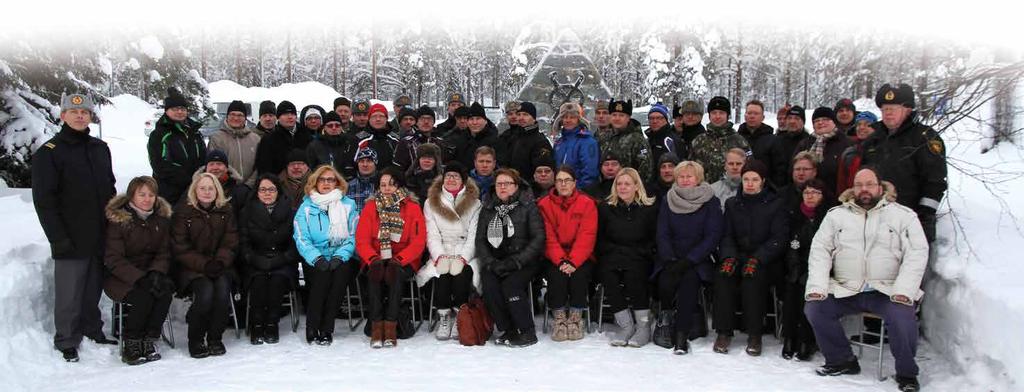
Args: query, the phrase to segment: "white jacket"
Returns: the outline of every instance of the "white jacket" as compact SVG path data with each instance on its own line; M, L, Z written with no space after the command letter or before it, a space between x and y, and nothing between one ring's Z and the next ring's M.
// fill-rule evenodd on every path
M885 197L873 208L866 211L856 204L852 189L847 190L838 198L842 204L829 210L812 242L809 259L809 273L805 293L831 294L838 298L853 296L864 291L868 286L889 296L903 295L914 301L920 300L924 293L920 288L923 275L927 265L929 247L916 213L911 209L896 203L892 185L884 181Z
M421 287L433 278L440 277L433 262L443 255L457 255L466 260L473 272L472 282L478 293L482 292L479 274L480 266L475 254L475 238L481 204L479 200L479 190L473 181L466 181L463 188L456 197L442 188L443 176L439 176L430 187L424 209L427 231L427 248L430 258L417 273L417 282Z

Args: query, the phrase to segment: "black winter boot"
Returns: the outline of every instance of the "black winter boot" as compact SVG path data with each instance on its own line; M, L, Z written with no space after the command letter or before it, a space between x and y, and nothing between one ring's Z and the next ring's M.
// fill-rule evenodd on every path
M535 331L531 329L532 330L522 331L510 339L508 345L514 348L528 347L538 342Z
M146 362L146 358L143 354L143 342L139 339L124 339L121 351L121 359L123 363L133 366L142 364Z
M148 362L156 361L161 359L163 357L156 351L156 342L160 337L154 338L147 337L143 341L143 354Z
M279 342L279 333L278 326L275 322L274 324L268 324L264 325L263 337L263 341L268 344L275 344Z
M897 375L896 380L898 384L898 387L901 392L916 392L920 390L920 385L916 377L905 377Z
M793 358L797 349L798 344L794 338L789 337L785 337L783 342L783 346L781 355L783 359L789 360Z
M190 340L188 343L190 356L193 358L199 359L208 357L210 355L209 348L203 340Z
M264 328L262 325L253 323L250 328L250 343L253 345L260 345L264 343Z
M826 364L815 371L819 376L836 376L848 374L852 375L859 374L861 370L858 362L856 358L854 358L846 362L833 365Z
M688 331L680 331L675 333L675 336L673 350L673 354L678 355L684 355L689 353L689 346L688 339L689 335Z
M210 356L220 356L226 354L226 348L221 340L214 341L208 341L209 353Z

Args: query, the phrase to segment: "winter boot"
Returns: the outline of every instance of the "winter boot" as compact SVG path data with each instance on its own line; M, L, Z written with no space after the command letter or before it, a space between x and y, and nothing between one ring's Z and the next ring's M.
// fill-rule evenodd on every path
M753 356L760 356L762 351L762 335L753 335L748 337L747 346L745 351L748 355Z
M661 310L658 314L656 325L653 336L653 342L660 347L668 348L672 348L673 344L672 340L673 336L673 328L675 312L674 310Z
M204 341L200 339L201 340L189 340L188 345L189 353L192 358L199 359L208 357L210 355L209 348Z
M442 341L450 339L453 326L452 324L451 309L438 309L438 322L435 334L436 339Z
M500 334L497 334L494 343L497 345L503 345L508 346L510 341L515 337L517 333L513 329L509 331L505 331Z
M568 339L573 341L582 339L584 335L585 324L583 324L589 320L583 320L583 309L571 309L569 315L569 319L567 324L568 328Z
M220 356L226 354L226 348L221 340L217 340L213 341L208 340L209 354L211 356Z
M268 344L275 344L279 342L279 332L277 323L263 325L263 341Z
M150 362L159 360L163 357L156 351L156 341L160 338L152 338L148 337L143 340L143 350L142 354L146 357L147 362Z
M796 355L797 361L810 361L818 350L817 346L815 342L804 342L800 344L800 348Z
M315 329L307 327L306 330L306 340L308 344L312 344L315 342L319 341L319 332Z
M387 348L395 347L397 344L397 321L383 321L383 327L384 337L383 346Z
M611 341L611 346L626 346L630 338L635 333L635 328L632 317L628 309L624 309L614 314L616 324L620 327L620 331L614 335Z
M520 348L530 346L538 342L535 331L532 329L525 331L521 331L512 337L509 341L508 346L515 348Z
M782 351L781 355L783 359L789 360L793 358L797 349L798 344L795 338L785 337L784 339Z
M836 376L848 374L852 375L859 374L861 370L858 362L856 358L855 358L843 363L832 365L827 364L817 369L816 372L819 376Z
M904 392L916 392L920 390L920 385L916 377L905 377L897 375L896 380L898 384L899 391Z
M628 340L628 346L633 347L641 347L649 343L651 338L650 319L650 310L634 310L634 314L636 321L636 331Z
M732 336L722 332L719 332L713 346L713 351L716 353L720 353L724 354L728 353L728 350L731 343Z
M250 329L250 343L253 345L260 345L264 343L264 329L262 325L257 324L253 324Z
M121 359L123 363L133 366L142 364L146 362L146 358L143 354L143 344L141 340L137 339L125 339L121 351Z
M553 315L553 331L551 337L554 342L562 342L568 339L568 331L569 327L567 324L567 317L565 309L557 309L552 311Z
M330 333L321 332L316 342L317 345L324 346L330 346L333 342L333 335L334 334Z
M673 348L673 354L678 355L684 355L689 353L689 340L688 342L689 333L686 331L680 331L675 333L675 336Z
M384 321L373 321L371 328L371 347L377 349L383 347L384 333Z
M77 348L67 348L59 350L61 352L63 359L67 362L79 362L79 357L78 353Z
M450 338L454 340L458 340L459 336L458 327L458 318L459 308L452 308L451 311L452 328Z
M708 327L706 317L703 309L700 309L694 312L693 325L689 333L689 340L695 340L699 338L706 337L708 334Z

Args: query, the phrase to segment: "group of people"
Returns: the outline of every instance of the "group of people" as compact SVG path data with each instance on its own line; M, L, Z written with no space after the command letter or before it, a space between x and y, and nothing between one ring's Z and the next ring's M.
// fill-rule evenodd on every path
M875 97L883 118L857 110L849 100L813 111L813 134L804 130L804 108L789 105L779 112L779 131L764 124L764 104L748 102L738 132L728 120L732 107L726 97L713 97L706 106L710 123L702 126L703 109L696 101L652 106L646 132L633 118L631 101L598 102L591 121L577 102L561 104L551 132L540 132L532 102L509 102L501 131L475 102L467 107L460 93L449 94L447 120L439 124L428 105L413 110L409 96L397 97L391 123L384 105L338 98L332 112L311 104L298 113L291 102L262 102L256 128L246 127L247 107L232 101L220 130L206 143L188 114L186 100L172 91L147 145L154 176L134 177L123 195L115 195L110 153L103 142L88 135L93 108L90 98L76 94L62 98L62 131L37 151L33 159L33 194L37 212L51 245L56 267L55 346L68 361L77 361L77 347L84 336L105 344L97 304L100 288L129 309L123 332L122 361L135 365L160 359L155 346L173 294L192 300L187 316L189 354L196 358L226 354L222 339L234 291L248 295L250 343L277 344L282 297L302 287L306 313L306 342L330 346L341 302L354 279L364 279L371 347L395 347L399 335L403 290L410 280L431 286L438 319L437 340L457 338L459 308L480 294L498 331L495 343L520 348L537 343L530 284L546 284L545 304L553 319L552 341L582 340L588 321L584 315L598 284L619 328L609 341L612 346L642 347L651 341L680 355L690 352L689 341L707 334L702 297L712 301L713 351L728 353L735 330L747 333L746 354L760 356L766 311L774 291L783 302L783 357L809 361L820 347L826 362L818 374L835 375L860 372L838 318L868 310L885 318L901 390L917 390L915 306L935 229L935 211L945 191L945 152L940 136L915 119L913 90L903 85L883 86Z

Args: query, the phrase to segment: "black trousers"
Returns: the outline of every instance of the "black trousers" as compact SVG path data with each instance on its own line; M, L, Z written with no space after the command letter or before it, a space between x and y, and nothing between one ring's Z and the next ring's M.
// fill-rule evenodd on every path
M352 279L359 272L359 265L353 258L331 271L322 271L306 267L304 273L309 291L306 310L306 327L308 331L318 331L325 334L330 334L334 332L335 320L346 290Z
M688 331L693 324L693 319L695 312L700 311L698 299L701 284L698 272L694 269L690 268L682 272L667 268L661 271L657 277L657 286L662 308L670 308L675 310L674 326L680 331Z
M104 265L100 257L85 258L54 259L54 323L55 327L54 346L58 349L76 348L85 336L96 338L103 336L101 314L98 305L102 290Z
M605 300L610 306L610 312L615 313L628 307L634 310L645 310L649 308L647 268L622 269L600 268L600 276L604 292Z
M193 297L193 302L188 311L186 317L188 325L188 335L189 341L201 341L205 338L207 342L221 341L228 320L231 304L231 280L226 276L222 275L216 278L200 277L192 280L190 287Z
M761 336L763 329L763 324L769 292L767 282L767 269L762 267L751 277L743 277L741 271L736 271L733 276L728 277L716 272L714 286L713 326L717 332L731 335L735 328L735 313L738 308L737 302L742 302L742 312L747 334L753 336Z
M135 288L129 291L123 301L125 305L123 317L124 317L122 337L126 339L159 338L161 333L162 326L167 316L172 299L172 295L168 294L162 297L155 297L149 291Z
M369 317L370 321L397 321L401 304L402 288L414 274L412 267L402 266L396 262L390 262L383 265L384 270L380 275L378 280L373 279L378 274L368 273L368 285Z
M463 304L467 303L472 290L473 290L472 282L473 272L472 267L465 265L459 275L444 274L435 279L434 296L434 306L438 309L458 308Z
M814 332L804 312L805 301L804 294L806 287L804 284L792 283L787 283L784 296L782 322L786 337L796 341L798 343L813 343L815 340Z
M539 267L535 265L531 265L500 278L489 270L484 267L480 274L484 292L483 297L486 306L497 328L503 331L508 331L515 329L525 332L534 332L535 328L530 305L528 288Z
M572 274L568 275L560 271L558 266L546 262L547 268L546 275L547 287L546 303L550 309L561 309L565 308L567 299L570 307L578 309L585 308L587 304L588 291L591 279L591 270L594 268L591 262L585 262Z
M287 277L281 275L269 274L256 274L250 278L249 296L250 314L250 320L255 325L276 325L279 320L283 297L290 287L289 281Z

